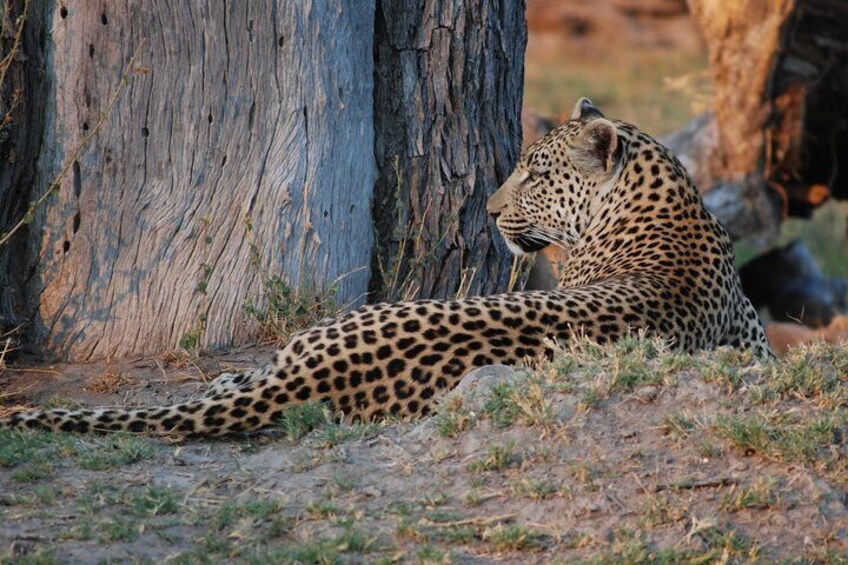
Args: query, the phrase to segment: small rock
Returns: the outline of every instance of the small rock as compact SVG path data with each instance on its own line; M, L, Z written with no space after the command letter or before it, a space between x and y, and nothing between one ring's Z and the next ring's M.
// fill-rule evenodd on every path
M572 398L567 398L555 402L553 406L553 412L555 421L560 425L564 425L572 419L576 413L577 401Z
M517 376L511 367L499 364L495 364L478 368L467 374L453 390L446 394L444 402L451 403L460 400L463 407L471 411L478 411L482 410L492 389L498 385L513 382Z
M374 498L378 498L382 496L382 493L376 486L370 485L363 488L358 491L361 494L365 496Z
M432 417L419 422L406 434L405 438L411 442L422 442L429 441L438 436L438 427L436 421Z
M640 388L635 391L634 395L639 401L646 402L653 402L658 396L661 388L654 386L645 386Z

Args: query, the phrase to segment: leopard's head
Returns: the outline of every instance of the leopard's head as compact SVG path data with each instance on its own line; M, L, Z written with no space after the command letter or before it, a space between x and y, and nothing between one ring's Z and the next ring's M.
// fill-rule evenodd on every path
M580 98L569 120L529 147L508 179L487 202L487 211L495 220L510 249L517 254L531 253L555 244L567 249L579 239L596 210L596 203L615 181L624 155L616 126L585 98Z

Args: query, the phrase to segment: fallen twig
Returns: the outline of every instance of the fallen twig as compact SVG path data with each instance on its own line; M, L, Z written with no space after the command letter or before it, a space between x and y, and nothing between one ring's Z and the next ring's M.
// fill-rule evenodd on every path
M504 515L482 518L478 517L449 522L434 522L425 518L420 519L420 524L428 526L441 527L457 527L467 525L485 526L490 524L511 521L518 515L516 514L506 514Z
M737 480L730 477L718 477L702 480L697 480L689 479L672 483L663 483L657 484L654 488L654 492L658 492L668 490L688 490L704 488L713 488L738 484Z
M616 494L612 491L606 489L605 494L606 498L617 506L618 506L621 512L625 514L630 513L627 508Z

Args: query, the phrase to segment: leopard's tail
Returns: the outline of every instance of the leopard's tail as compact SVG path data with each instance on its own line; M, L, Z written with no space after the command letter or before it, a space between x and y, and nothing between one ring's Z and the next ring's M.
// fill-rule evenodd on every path
M217 436L263 428L281 416L283 408L290 401L286 398L263 398L260 390L249 388L223 392L201 399L173 405L134 409L106 408L75 410L56 409L20 412L0 419L0 429L36 429L82 433L123 431L145 433L173 433L189 435Z

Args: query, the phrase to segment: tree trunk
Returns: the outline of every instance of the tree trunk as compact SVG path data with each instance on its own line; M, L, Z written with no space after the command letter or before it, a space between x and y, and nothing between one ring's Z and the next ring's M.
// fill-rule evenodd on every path
M2 26L0 58L4 58L15 49L23 56L13 58L0 85L0 237L26 215L30 191L35 177L35 164L42 146L47 88L44 72L46 53L43 37L46 18L35 2L24 14L24 1L0 5L0 22ZM0 246L0 330L18 325L22 321L19 306L26 274L21 259L25 254L28 226L24 226L19 236ZM23 32L20 48L15 47L15 37L21 24Z
M848 111L842 102L848 94L848 57L844 57L848 46L848 4L840 0L689 0L690 8L703 34L707 45L715 93L712 113L693 122L686 130L666 140L681 157L704 193L707 204L715 210L734 236L767 240L776 234L782 215L804 215L830 195L848 198L848 171L839 165L838 156L848 150Z
M24 337L31 348L73 360L158 353L176 347L183 336L194 333L203 347L230 345L254 336L244 305L261 294L261 273L282 274L294 285L338 285L338 299L343 303L362 300L368 285L372 240L369 205L376 175L373 151L373 1L341 3L330 0L219 2L177 0L161 3L34 2L26 52L30 58L25 81L36 111L31 118L35 130L15 154L14 173L5 170L0 178L6 230L21 208L16 186L29 184L29 201L44 193L76 145L97 124L121 78L121 71L144 37L148 41L102 130L71 166L69 174L12 246L4 250L4 273L12 277L19 291L13 303L3 300L3 312L30 320ZM35 153L39 155L31 184L25 176ZM47 81L43 97L37 79ZM20 204L7 206L7 196Z
M526 39L523 2L508 0L477 1L469 0L377 0L375 59L375 105L376 155L379 173L375 189L373 213L378 238L371 289L382 298L448 297L458 293L486 293L504 289L509 278L510 256L485 213L485 200L510 173L519 155L521 131L520 117L523 83L523 56Z

